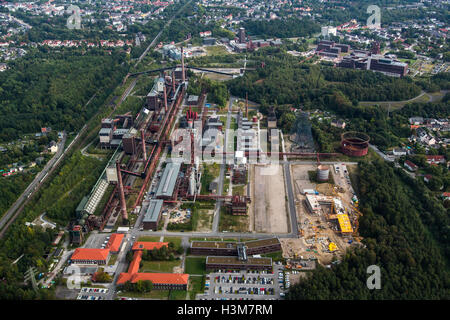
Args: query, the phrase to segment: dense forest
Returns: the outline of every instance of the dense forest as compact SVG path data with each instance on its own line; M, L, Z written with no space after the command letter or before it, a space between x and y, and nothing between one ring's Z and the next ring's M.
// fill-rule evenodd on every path
M101 50L92 50L88 53L76 50L67 49L60 52L49 53L38 51L24 58L11 62L11 69L0 73L0 142L18 138L19 134L39 132L41 127L48 126L54 129L70 131L80 129L87 119L93 115L99 106L95 99L87 107L86 104L94 95L106 97L118 83L125 73L124 54L120 52L115 52L111 54Z
M248 34L258 36L265 38L270 38L277 37L281 38L292 37L307 37L313 34L320 32L320 24L310 19L287 18L289 19L263 20L250 20L243 23L242 24Z
M359 163L359 190L363 215L360 219L359 232L364 238L364 247L346 253L341 262L330 269L318 267L308 279L303 280L297 285L292 286L286 298L290 299L444 299L449 297L450 281L448 263L450 255L450 229L449 212L427 190L421 182L413 180L400 169L395 169L380 160L375 163ZM367 269L371 264L381 267L381 290L370 290L366 287Z
M250 58L256 61L265 63L265 67L252 72L247 72L245 76L234 79L228 83L230 89L233 95L240 96L245 96L245 92L248 91L249 99L260 103L265 102L273 104L295 104L320 107L329 105L328 99L332 99L333 92L340 91L345 95L345 100L341 102L347 104L347 100L356 105L358 101L406 100L417 96L420 92L420 87L416 85L408 78L397 78L389 77L379 73L299 63L298 58L286 54L283 49L273 48L264 48L254 53Z
M279 125L285 132L289 132L295 119L295 114L289 107L299 108L306 110L322 109L331 111L339 116L350 120L347 129L365 132L371 137L371 141L383 150L389 147L398 145L401 137L408 137L411 133L406 125L410 116L422 114L439 118L448 116L448 95L439 102L427 103L409 103L400 111L391 112L389 116L384 109L376 105L376 101L401 101L410 99L419 95L423 91L434 87L433 91L444 89L448 90L450 86L450 73L439 74L427 79L420 79L413 81L410 77L396 78L386 76L380 73L299 63L298 59L287 54L282 49L272 48L265 48L252 54L250 58L254 61L254 65L258 66L262 60L266 63L264 68L259 67L254 71L248 72L242 77L235 78L227 83L231 93L236 96L243 97L248 93L249 99L261 104L261 112L266 113L270 105L275 105ZM313 130L322 152L336 151L332 144L334 140L329 134L321 131L319 126L314 126ZM359 101L374 101L374 105L361 105Z
M207 101L211 103L216 103L221 108L225 107L227 102L229 98L229 93L225 84L222 82L217 81L206 78L202 78L195 76L191 73L189 85L187 92L190 95L195 95L200 96L203 89L207 94Z
M107 161L101 161L93 158L83 157L80 152L75 152L66 160L61 168L57 171L54 179L45 183L45 187L38 191L30 203L26 205L23 212L9 228L0 242L0 298L5 299L47 299L52 297L53 289L41 289L36 293L28 286L23 286L23 274L29 266L34 266L41 272L46 272L51 261L44 258L49 251L57 231L48 229L44 231L39 227L27 227L24 222L30 222L46 211L48 217L60 226L66 226L74 214L76 207L84 195L88 194L104 167ZM11 265L11 262L23 254L24 255L17 264Z

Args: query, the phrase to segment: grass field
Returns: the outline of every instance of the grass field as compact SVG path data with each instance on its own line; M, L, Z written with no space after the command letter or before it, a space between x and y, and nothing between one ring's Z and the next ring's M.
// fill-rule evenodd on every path
M161 237L153 236L142 236L138 238L138 241L153 242L159 242L160 238Z
M171 290L169 294L169 300L185 300L186 298L187 292L183 290Z
M205 292L204 291L204 285L205 281L204 276L191 276L189 280L189 299L194 301L196 294Z
M142 261L142 267L141 267L139 272L154 272L159 273L157 272L168 273L172 273L174 267L181 265L179 260L175 260L173 261Z
M360 100L359 105L364 106L371 106L378 105L383 108L387 110L389 107L389 110L393 111L394 110L400 109L408 103L416 102L419 103L428 102L432 99L431 98L428 94L425 94L421 96L418 96L410 101L380 101L376 102L370 101L361 101Z
M282 251L278 251L280 252L274 252L260 255L263 257L267 257L272 258L273 261L283 261L285 260L282 255Z
M181 241L183 240L179 237L164 237L163 243L164 242L173 242L175 247L175 249L178 249L181 245Z
M221 211L219 225L219 230L221 231L240 232L247 232L249 227L249 217L247 216L234 216L230 213L227 212L226 208L221 207Z
M214 46L206 46L205 48L209 56L210 55L227 55L229 54L224 46L218 45Z
M245 190L246 186L244 185L233 185L233 187L232 194L235 195L239 195L243 196L245 194Z
M197 231L204 230L208 229L209 231L212 227L213 217L213 214L209 213L210 210L206 209L199 209L198 212L197 228L196 229Z
M118 296L124 297L137 298L160 299L158 300L167 300L169 296L169 290L152 290L151 292L147 293L127 292L123 292L118 294ZM182 291L182 292L186 293L183 291Z
M204 257L186 257L185 264L185 273L191 274L200 275L206 274L206 258Z

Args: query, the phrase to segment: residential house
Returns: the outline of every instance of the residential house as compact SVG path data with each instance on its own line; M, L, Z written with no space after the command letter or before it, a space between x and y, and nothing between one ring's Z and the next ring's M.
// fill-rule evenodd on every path
M418 167L417 165L408 160L406 160L404 164L406 168L410 170L411 171L417 171Z

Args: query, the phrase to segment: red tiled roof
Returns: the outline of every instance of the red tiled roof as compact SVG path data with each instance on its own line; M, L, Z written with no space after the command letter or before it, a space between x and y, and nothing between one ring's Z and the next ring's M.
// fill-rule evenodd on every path
M132 250L153 250L154 248L159 249L164 246L168 246L168 242L152 242L138 241L133 244Z
M417 165L408 160L407 161L406 159L405 164L412 168L416 168L417 166Z
M443 192L442 195L444 197L450 197L450 192Z
M142 251L140 250L136 251L135 251L133 259L129 266L128 273L131 274L137 273L139 270L140 263L142 256Z
M444 159L444 156L442 155L426 155L427 160L438 161L440 161Z
M134 283L138 281L150 280L155 284L171 284L186 285L188 284L189 274L167 273L135 273L131 278L131 282Z
M124 234L121 234L115 233L111 235L107 245L106 248L109 248L111 252L115 252L119 251L120 246L124 237Z
M77 248L73 254L71 258L71 260L87 260L98 261L107 260L109 253L110 249L85 248Z

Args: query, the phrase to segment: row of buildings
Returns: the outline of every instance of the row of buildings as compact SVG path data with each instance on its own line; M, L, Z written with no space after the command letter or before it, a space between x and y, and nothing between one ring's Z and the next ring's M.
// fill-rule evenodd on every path
M346 44L335 43L334 41L323 40L319 42L315 52L320 55L336 59L338 61L336 65L339 67L345 68L365 70L370 70L382 73L389 76L402 77L406 75L408 71L408 64L397 60L395 58L381 55L379 43L374 42L371 51L363 50L351 50L350 46Z
M272 259L267 257L262 257L259 255L281 251L281 244L278 238L270 238L264 239L241 242L213 241L195 241L191 242L190 253L194 255L202 255L206 256L206 269L211 271L218 270L267 270L272 271Z

